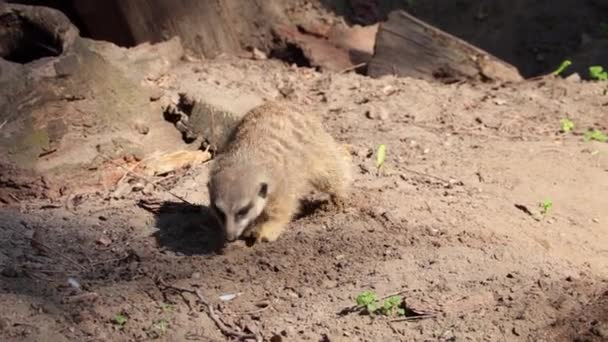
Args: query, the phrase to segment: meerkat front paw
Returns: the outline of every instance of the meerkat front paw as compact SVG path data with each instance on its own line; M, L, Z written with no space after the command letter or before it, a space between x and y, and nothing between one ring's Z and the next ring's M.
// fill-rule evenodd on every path
M272 242L276 241L281 234L283 230L284 226L282 223L274 222L268 222L261 224L255 232L255 237L257 242Z

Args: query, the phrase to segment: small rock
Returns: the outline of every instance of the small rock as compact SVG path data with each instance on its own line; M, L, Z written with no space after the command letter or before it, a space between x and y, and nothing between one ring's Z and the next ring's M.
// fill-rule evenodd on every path
M601 221L597 218L593 218L592 220L594 223L598 223Z
M135 125L135 129L139 134L146 135L149 133L150 129L146 124L139 122L138 121Z
M309 297L313 295L315 291L312 288L308 287L303 287L298 293L298 295L300 298Z
M102 247L107 247L112 244L112 240L109 238L105 236L103 236L96 240L97 244L104 246Z
M581 78L579 74L578 73L574 73L564 78L568 81L573 82L581 82Z
M201 273L199 272L194 272L193 274L192 272L191 278L197 280L201 278Z
M388 111L383 107L374 107L369 109L366 113L366 117L369 119L375 119L384 120L388 119L389 115Z
M322 287L327 288L325 289L330 289L337 288L338 286L338 282L333 280L324 280L322 283Z
M496 98L493 100L494 104L499 105L504 105L508 102L507 101L503 99Z
M255 60L264 60L268 59L267 55L263 52L256 48L253 48L252 53L252 58Z
M449 342L452 341L456 341L456 337L451 330L447 330L449 331L446 331L442 334L441 335L439 339L441 341Z

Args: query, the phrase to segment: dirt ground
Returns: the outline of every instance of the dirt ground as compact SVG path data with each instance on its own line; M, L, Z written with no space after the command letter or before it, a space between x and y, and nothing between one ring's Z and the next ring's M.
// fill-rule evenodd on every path
M215 313L229 326L274 341L605 341L608 333L608 144L583 140L582 133L590 127L608 130L606 83L549 79L502 86L461 84L441 85L413 79L385 78L374 80L355 74L322 74L307 68L293 68L276 61L257 61L223 57L201 64L187 63L161 81L166 89L180 83L180 73L197 73L200 82L275 95L286 94L291 102L314 115L321 115L331 134L350 148L357 173L348 207L339 212L324 205L325 197L313 193L304 203L302 212L276 243L248 246L238 243L221 249L216 226L208 215L206 185L209 163L158 180L171 192L198 206L185 204L166 191L135 192L116 197L111 190L42 202L31 201L0 208L0 306L0 338L5 341L138 341L154 339L169 341L218 341L227 340L193 294L171 290L171 286L198 290L214 308ZM383 296L401 291L409 308L437 314L432 318L392 323L391 318L337 313L355 304L356 296L367 289ZM376 172L376 148L385 143L388 152L383 170ZM176 132L171 123L151 119L150 132ZM560 119L568 117L577 125L573 133L560 133ZM538 203L551 199L553 207L543 216ZM219 299L226 294L238 295L230 300Z

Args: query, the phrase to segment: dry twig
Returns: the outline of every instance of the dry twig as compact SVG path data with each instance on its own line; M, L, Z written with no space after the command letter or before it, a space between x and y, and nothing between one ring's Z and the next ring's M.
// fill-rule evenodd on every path
M160 188L161 190L166 192L176 198L187 204L195 206L194 204L185 199L169 190L164 188L159 184L155 182L150 180L146 177L131 170L130 170L122 165L117 163L107 156L102 154L99 154L109 162L118 167L126 171L126 174L130 174L135 177L142 180L156 188Z
M248 334L231 328L226 325L222 320L215 312L212 305L208 302L199 290L191 289L184 288L166 284L162 278L158 278L158 284L162 286L166 290L170 289L181 293L179 294L188 293L195 295L200 303L203 304L206 309L208 316L213 320L216 325L225 336L230 337L236 338L241 341L248 340L257 340L257 336L254 334Z
M424 176L425 177L434 179L439 181L445 184L449 184L450 182L440 177L436 176L423 172L414 170L407 168L402 168L407 172L412 173L420 176Z
M346 73L350 71L355 70L368 64L365 62L363 62L343 69L339 71L339 75L340 74Z

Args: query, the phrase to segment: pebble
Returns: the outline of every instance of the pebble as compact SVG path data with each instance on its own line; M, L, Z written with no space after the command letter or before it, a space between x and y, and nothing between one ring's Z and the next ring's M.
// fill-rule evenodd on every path
M150 129L146 124L139 122L135 124L135 129L138 133L142 135L146 135L149 133Z
M388 119L389 115L388 111L383 107L372 107L366 111L366 117L369 119L376 120L374 119L384 120Z

